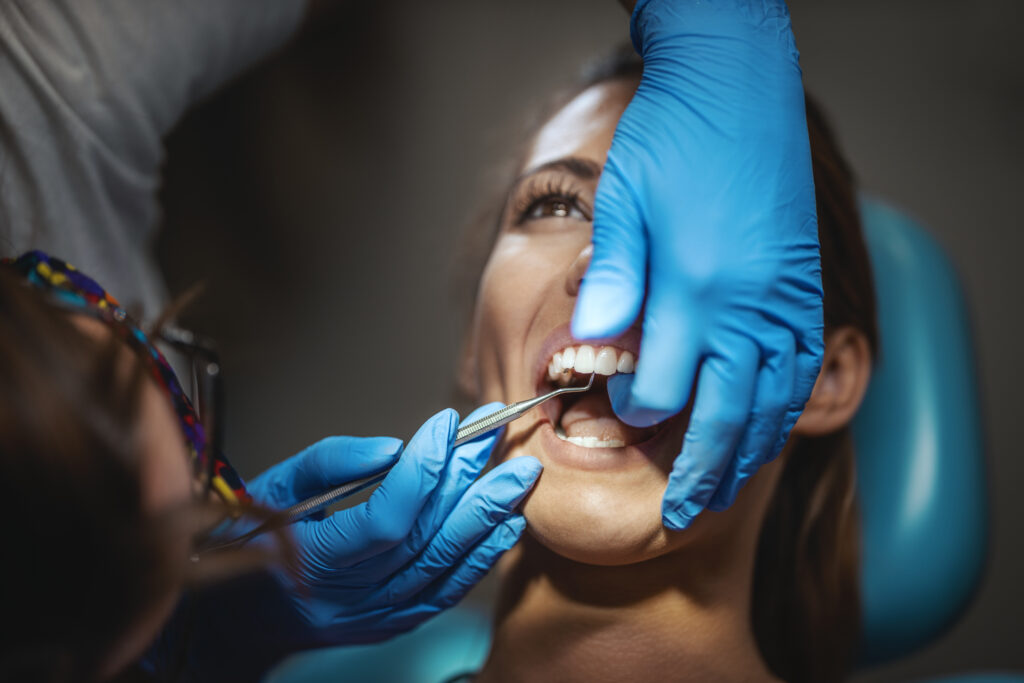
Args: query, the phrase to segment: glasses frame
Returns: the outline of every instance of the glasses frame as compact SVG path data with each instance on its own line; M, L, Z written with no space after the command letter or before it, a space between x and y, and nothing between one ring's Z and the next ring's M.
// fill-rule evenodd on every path
M204 438L203 450L192 464L195 496L199 500L208 500L213 490L217 459L214 454L223 453L223 432L220 425L224 402L224 394L220 358L216 343L212 340L186 329L166 324L160 326L155 335L142 329L121 308L100 308L85 305L78 301L65 298L59 295L51 300L53 305L70 313L86 315L111 325L126 327L129 331L134 328L144 335L144 341L135 336L135 343L154 345L155 340L161 341L187 357L191 365L191 397L192 409L203 430Z
M187 357L190 363L191 379L191 397L193 408L206 435L203 457L194 464L194 475L198 485L198 494L203 501L211 495L216 463L215 453L223 453L223 432L221 427L224 404L224 391L220 358L216 345L212 340L185 329L170 325L164 325L158 331L156 338Z

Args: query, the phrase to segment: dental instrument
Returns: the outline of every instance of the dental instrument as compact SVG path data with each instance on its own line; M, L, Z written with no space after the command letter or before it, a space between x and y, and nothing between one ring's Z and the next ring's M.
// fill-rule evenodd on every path
M274 514L272 518L250 531L234 539L205 548L202 552L223 549L241 544L267 531L293 523L316 513L342 500L381 482L390 471L390 466L382 472L344 484L314 496ZM543 395L511 404L477 420L459 427L452 447L456 447L501 427L521 417L534 408L553 398L570 393L581 393L591 390L596 373L592 373L586 385L576 387L570 386L557 389Z

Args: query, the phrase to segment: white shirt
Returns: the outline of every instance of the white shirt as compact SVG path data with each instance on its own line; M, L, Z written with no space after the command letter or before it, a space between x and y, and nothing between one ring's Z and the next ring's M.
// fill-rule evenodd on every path
M164 152L162 140L188 107L280 45L297 28L305 9L305 0L1 0L0 5L0 256L15 256L29 249L41 249L64 259L96 279L128 308L145 319L157 316L166 303L166 292L151 249L160 218L157 195Z

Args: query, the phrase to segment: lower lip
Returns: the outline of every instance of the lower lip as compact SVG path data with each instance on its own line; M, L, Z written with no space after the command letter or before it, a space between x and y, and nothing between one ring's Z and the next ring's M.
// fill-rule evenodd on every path
M544 419L538 426L545 452L553 463L576 469L594 471L619 471L642 467L648 467L654 464L659 455L664 455L663 445L674 431L670 425L666 425L644 442L619 448L585 448L564 440L556 435L550 420Z

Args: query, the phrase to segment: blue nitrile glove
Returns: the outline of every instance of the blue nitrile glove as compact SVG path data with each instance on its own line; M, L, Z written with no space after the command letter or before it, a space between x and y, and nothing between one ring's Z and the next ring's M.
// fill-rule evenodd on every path
M695 403L682 452L676 461L663 502L663 523L671 529L684 529L705 506L718 510L730 506L743 482L779 452L813 388L823 354L822 294L814 191L801 74L787 8L782 0L639 0L632 15L632 40L645 61L640 86L618 125L596 196L593 260L583 280L572 332L579 338L611 337L624 331L644 312L641 354L635 376L613 376L608 389L616 414L636 427L654 424L683 409L696 379Z
M320 519L306 519L291 526L299 551L297 576L283 580L293 603L320 642L342 644L376 642L406 631L454 604L487 573L501 555L516 543L525 527L525 519L514 510L542 471L538 459L519 457L502 464L477 481L498 438L498 431L453 449L459 418L453 410L445 410L428 420L414 436L387 477L365 503ZM247 489L260 504L282 509L341 483L373 474L393 463L402 447L397 439L331 437L258 476ZM471 421L502 407L492 403L467 417Z

